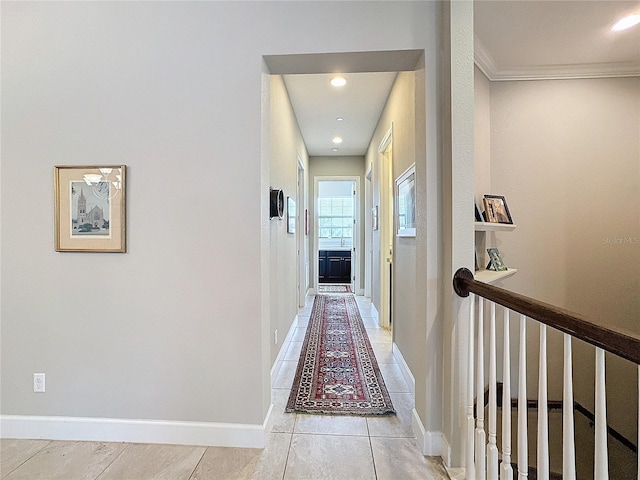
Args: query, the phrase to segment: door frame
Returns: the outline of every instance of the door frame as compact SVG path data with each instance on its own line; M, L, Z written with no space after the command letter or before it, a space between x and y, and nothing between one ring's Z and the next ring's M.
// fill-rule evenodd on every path
M360 206L361 202L360 193L360 176L314 176L314 209L313 234L314 244L312 259L314 265L313 292L317 294L318 286L319 240L318 236L319 232L318 208L319 204L318 185L320 181L353 181L355 185L354 217L355 221L353 233L353 246L351 260L352 279L351 283L355 294L361 294L362 286L362 279L360 273L361 268L360 265L362 248L360 230L361 221ZM353 279L355 273L355 281Z
M393 147L393 124L381 141L378 150L378 173L380 202L379 223L379 252L380 272L380 305L378 322L381 327L389 329L393 332L393 294L392 281L393 263L395 251L394 211ZM390 159L385 153L389 151Z
M303 160L298 155L297 160L297 189L296 193L297 199L296 224L297 256L297 265L298 279L297 283L298 295L298 306L303 307L306 302L306 298L309 288L309 257L308 236L306 230L307 203L305 183L305 170Z

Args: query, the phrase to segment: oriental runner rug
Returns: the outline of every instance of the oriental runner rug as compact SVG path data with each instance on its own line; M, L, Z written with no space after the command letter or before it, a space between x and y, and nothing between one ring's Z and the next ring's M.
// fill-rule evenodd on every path
M395 413L389 394L383 380L354 297L350 295L317 295L315 299L286 411L322 414L377 415Z
M349 285L345 285L337 284L331 285L323 284L318 286L318 293L352 293Z

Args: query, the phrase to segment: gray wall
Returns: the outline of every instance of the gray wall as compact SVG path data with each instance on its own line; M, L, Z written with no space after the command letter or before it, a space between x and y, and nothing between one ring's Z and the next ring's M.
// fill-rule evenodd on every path
M278 151L269 135L269 82L264 82L263 54L411 49L426 49L429 75L436 76L436 4L429 2L121 2L25 3L2 2L2 220L1 285L2 414L172 420L262 425L269 402L269 370L274 357L273 329L287 327L293 309L289 282L272 292L290 261L290 241L266 215L267 190L272 181L291 189L291 174L270 161L271 152ZM128 253L122 254L57 253L53 251L53 166L57 164L100 164L125 163L128 167ZM437 141L438 111L431 109L422 135ZM33 372L47 373L47 393L35 395L31 390ZM428 81L424 102L435 101L435 82Z
M297 236L302 234L300 228L296 234L287 233L286 202L284 219L269 219L269 241L270 271L274 274L268 284L270 303L270 323L269 334L271 349L269 362L274 363L285 338L298 311L297 284ZM303 199L297 199L298 157L308 172L308 156L282 77L274 75L269 77L270 93L269 97L270 115L270 169L269 173L270 187L282 189L286 198L291 197L297 200L297 207L304 209ZM275 334L278 330L277 343Z

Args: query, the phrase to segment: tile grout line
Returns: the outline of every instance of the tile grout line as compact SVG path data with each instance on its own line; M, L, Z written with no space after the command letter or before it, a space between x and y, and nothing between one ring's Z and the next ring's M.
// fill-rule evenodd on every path
M120 451L118 455L116 455L114 459L109 463L97 477L95 477L95 480L99 480L99 479L108 469L124 452L126 450L130 447L131 443L124 443L124 448Z
M2 472L0 471L1 478L3 478L7 477L20 468L37 455L47 448L52 442L53 444L53 440L49 440L49 442L40 449L39 450L35 452L21 463L5 475L2 475Z
M290 435L289 445L287 449L287 453L286 458L284 464L284 468L282 476L282 480L285 480L288 463L292 445L293 441L293 437L295 429L295 424L297 421L297 414L294 420L294 424L292 428L292 432Z
M192 479L198 467L201 463L209 448L210 447L205 447L205 448L200 458L194 467L191 473L188 478L190 480Z
M379 479L378 478L378 474L377 471L375 458L372 443L370 435L368 438L371 454L372 464L374 472L374 476L375 480ZM367 427L368 429L368 424Z

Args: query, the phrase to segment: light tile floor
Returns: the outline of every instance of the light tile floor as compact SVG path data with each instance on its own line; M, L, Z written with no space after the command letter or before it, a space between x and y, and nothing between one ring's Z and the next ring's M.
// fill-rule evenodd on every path
M423 457L416 444L412 429L413 397L394 359L390 333L378 327L370 301L360 296L356 299L386 384L397 412L396 416L368 417L334 416L284 413L314 298L310 296L305 307L300 310L298 324L291 339L282 347L287 349L282 365L273 385L274 422L264 450L218 447L201 447L90 442L70 442L39 440L0 440L0 479L5 480L212 480L270 479L287 480L337 479L342 480L373 480L450 479L439 457Z

